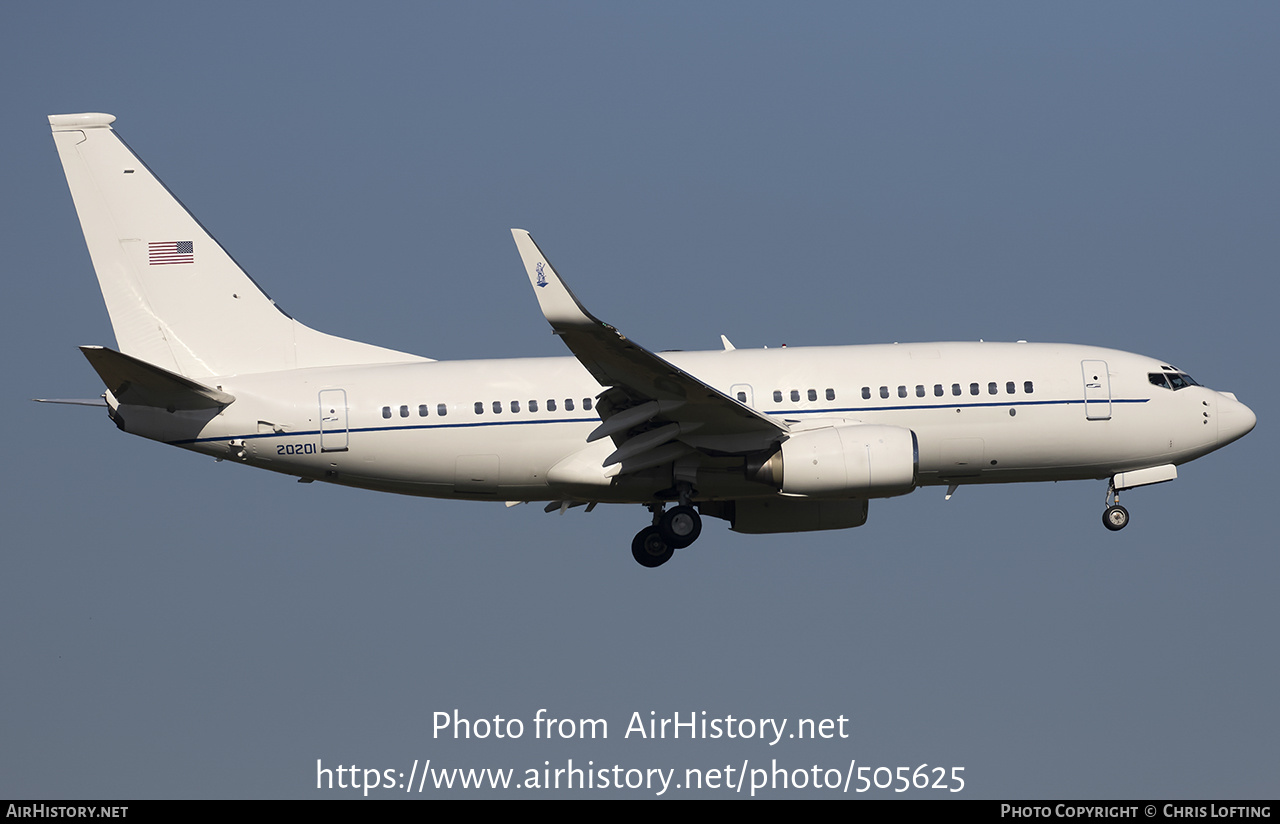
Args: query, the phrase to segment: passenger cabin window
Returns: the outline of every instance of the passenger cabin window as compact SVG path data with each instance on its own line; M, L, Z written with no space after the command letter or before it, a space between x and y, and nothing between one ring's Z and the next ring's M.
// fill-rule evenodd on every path
M952 394L955 396L961 396L962 392L961 384L955 383L952 386Z
M800 394L798 390L794 389L790 391L790 398L792 402L799 402L800 398Z
M593 399L589 398L583 398L583 409L589 411L593 408Z
M737 400L742 403L746 403L747 397L745 391L738 391L736 395Z
M827 388L825 394L826 400L831 401L835 401L835 392L833 388Z
M870 387L864 386L861 391L862 398L865 400L869 400L871 397L871 392Z
M572 411L575 409L574 400L570 398L565 400L565 411Z
M816 389L808 389L807 394L808 400L812 402L817 400L817 393Z
M1025 381L1023 385L1023 389L1024 393L1029 394L1033 393L1033 381Z
M998 394L998 384L995 382L990 382L988 385L988 390L989 394L993 395Z
M528 407L529 411L534 413L538 412L539 407L537 400L530 400L528 403Z
M420 404L418 407L418 413L419 417L427 417L429 413L429 406L426 404Z
M551 412L557 411L557 404L555 399L547 399L547 410Z
M883 400L889 398L889 390L887 386L880 386L880 396Z
M499 401L492 401L492 407L494 414L500 414L502 411L502 403Z
M390 419L392 416L392 411L390 406L384 406L382 409L382 417L385 419Z
M514 414L520 412L520 402L517 400L512 400L510 406L511 410Z
M483 402L476 402L474 405L475 414L479 415L483 414L484 408Z
M401 405L399 411L401 417L409 417L409 409L408 405Z
M975 382L970 384L970 394L975 396L980 394L980 388L979 384Z
M440 416L446 416L448 408L446 404L442 403L437 405L437 414Z
M782 391L778 390L774 390L773 395L773 399L775 403L781 403L783 399Z
M942 384L935 384L934 389L934 395L937 397L942 397L944 394L944 388Z
M1016 384L1012 381L1008 381L1006 384L1006 394L1015 394L1015 390Z
M922 385L916 385L916 396L920 398L926 397L925 387Z
M907 398L907 387L904 385L899 385L897 389L897 393L899 398Z

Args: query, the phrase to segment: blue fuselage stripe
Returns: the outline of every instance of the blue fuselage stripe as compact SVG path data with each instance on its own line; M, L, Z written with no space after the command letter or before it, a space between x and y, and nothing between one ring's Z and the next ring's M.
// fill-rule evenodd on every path
M934 409L1084 405L1085 399L1017 401L960 403L942 403L889 406L873 406L763 411L766 415L785 418L800 415L826 415L842 413L873 413L915 411ZM600 423L599 417L584 418L530 419L460 423L441 423L381 426L331 430L328 434L385 432L396 431L474 428L505 426L576 423ZM166 442L172 445L186 445L234 440L306 437L324 434L319 430L259 433L245 435L187 439ZM1139 404L1149 402L1146 398L1131 399L1106 399L1087 402L1102 404Z

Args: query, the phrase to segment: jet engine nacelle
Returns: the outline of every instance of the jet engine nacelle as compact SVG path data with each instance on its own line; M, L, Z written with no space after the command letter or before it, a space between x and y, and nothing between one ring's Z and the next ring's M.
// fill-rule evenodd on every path
M915 433L908 428L882 425L845 424L828 426L797 432L791 435L772 456L757 467L748 465L748 475L788 494L822 497L889 497L909 493L915 488L918 474L918 446Z

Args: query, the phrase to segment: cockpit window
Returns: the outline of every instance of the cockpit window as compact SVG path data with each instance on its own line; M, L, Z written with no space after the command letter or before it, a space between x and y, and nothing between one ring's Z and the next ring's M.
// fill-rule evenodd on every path
M1149 381L1153 385L1171 389L1175 391L1190 386L1200 386L1190 376L1183 372L1167 367L1165 371L1149 373Z

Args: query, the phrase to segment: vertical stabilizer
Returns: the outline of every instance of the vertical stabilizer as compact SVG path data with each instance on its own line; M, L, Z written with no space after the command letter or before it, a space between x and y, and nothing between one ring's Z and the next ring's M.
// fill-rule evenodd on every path
M316 332L283 313L114 132L112 114L87 113L48 116L53 134L121 352L186 377L265 372L306 367L413 361L428 359Z

